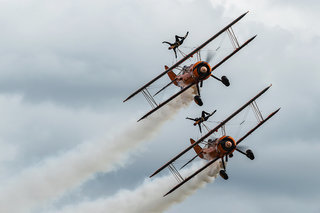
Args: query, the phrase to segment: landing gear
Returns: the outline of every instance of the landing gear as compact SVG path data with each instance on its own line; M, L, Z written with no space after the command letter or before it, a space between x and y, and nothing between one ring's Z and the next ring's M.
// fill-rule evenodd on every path
M221 82L226 86L228 86L226 87L230 86L230 84L229 80L226 76L222 76L220 80L218 77L217 77L211 74L211 78L212 77Z
M229 80L226 76L222 76L221 78L221 82L226 86L228 86L226 87L230 86L230 84Z
M246 155L249 159L254 160L254 158L255 158L253 153L252 150L248 149L247 151L246 149Z
M220 172L219 173L222 178L226 180L228 179L228 175L226 174L225 170L220 170Z
M200 95L196 95L194 98L195 103L199 105L200 106L204 105L203 104L202 100L201 99Z
M221 158L221 162L223 169L222 171L221 169L219 173L222 178L226 180L228 179L228 175L226 174L226 170L225 163L223 157Z
M252 150L248 149L247 151L246 149L246 152L241 151L240 149L236 148L236 150L242 154L247 156L249 159L254 160L254 158L255 158L253 153Z

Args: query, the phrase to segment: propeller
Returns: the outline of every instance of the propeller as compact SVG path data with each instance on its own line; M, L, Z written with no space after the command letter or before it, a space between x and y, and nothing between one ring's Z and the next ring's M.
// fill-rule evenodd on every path
M209 51L206 57L206 60L205 61L210 64L211 60L213 59L215 54L214 53L210 51L210 53Z

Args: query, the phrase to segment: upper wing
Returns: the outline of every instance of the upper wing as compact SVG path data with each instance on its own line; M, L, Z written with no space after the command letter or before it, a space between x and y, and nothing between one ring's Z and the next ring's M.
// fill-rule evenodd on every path
M240 16L224 28L216 34L210 38L205 42L197 48L191 52L168 69L153 79L143 86L133 93L122 102L125 102L133 97L137 94L160 78L167 73L177 67L200 50L225 31L230 27L236 23L245 16L248 12L246 12Z
M224 125L230 120L244 109L259 97L268 90L271 86L271 85L267 87L259 93L249 101L241 107L231 115L214 128L207 133L207 134L203 136L198 140L180 153L165 164L156 171L149 177L151 177L155 175L161 171L165 168L183 155L195 146L201 142L215 132Z

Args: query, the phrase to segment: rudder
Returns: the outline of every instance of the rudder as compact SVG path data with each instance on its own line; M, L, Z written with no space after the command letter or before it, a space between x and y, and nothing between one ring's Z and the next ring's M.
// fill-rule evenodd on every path
M174 81L176 79L176 75L172 70L167 73L171 81L173 81L175 82L173 82L174 84L174 85L178 86L178 83L175 81ZM167 66L165 66L166 71L169 67Z
M202 149L198 144L193 147L194 150L201 159L205 158L204 157L202 153L201 154L202 150ZM194 144L195 142L191 137L190 140L191 144Z

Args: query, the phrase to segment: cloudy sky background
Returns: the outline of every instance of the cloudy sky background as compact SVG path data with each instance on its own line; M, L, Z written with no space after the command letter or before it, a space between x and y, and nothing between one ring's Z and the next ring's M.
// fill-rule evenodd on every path
M218 76L227 75L232 83L228 89L212 79L206 81L202 93L205 103L202 109L194 104L178 113L160 129L156 136L145 141L144 145L133 150L129 160L108 174L100 171L69 188L52 199L41 202L34 208L25 208L23 212L45 212L84 202L112 196L122 189L135 189L157 168L186 146L190 137L199 138L198 130L185 120L186 115L196 117L203 108L207 111L218 110L213 120L222 120L262 89L272 83L273 87L257 102L265 115L279 107L281 111L244 142L254 151L257 160L251 161L237 154L228 165L229 181L219 178L184 201L170 208L167 212L191 212L212 208L218 212L320 212L319 167L319 121L320 79L318 53L320 46L320 29L316 24L320 7L319 1L274 1L232 0L228 1L176 0L155 1L151 0L95 1L4 1L0 2L0 24L1 28L0 51L0 177L2 192L11 192L8 203L0 203L2 209L7 209L19 202L15 196L19 191L9 191L13 180L19 180L26 172L39 167L50 159L54 161L73 151L83 144L91 144L98 149L113 135L126 134L120 130L132 125L149 107L140 95L126 103L121 103L129 94L163 70L163 64L173 64L173 55L161 41L172 40L175 34L182 35L189 30L189 36L183 45L190 47L198 45L244 12L250 11L234 28L239 40L243 42L257 33L257 38L230 60L215 71Z

